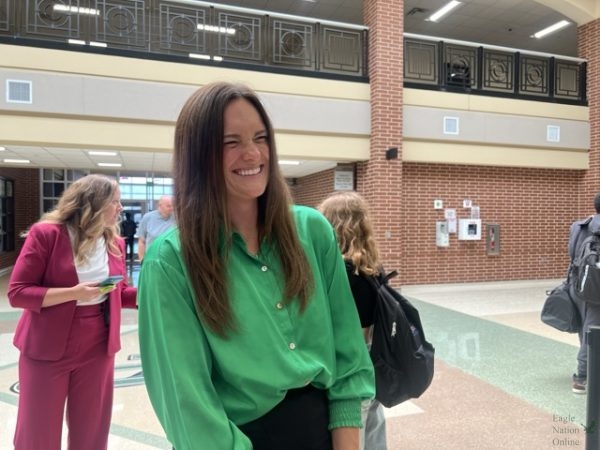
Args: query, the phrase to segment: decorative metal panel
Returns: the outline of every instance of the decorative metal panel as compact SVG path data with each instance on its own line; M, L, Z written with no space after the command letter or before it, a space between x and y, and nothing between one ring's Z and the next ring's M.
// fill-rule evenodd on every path
M9 0L0 0L0 32L9 31L10 6Z
M26 35L33 35L50 36L61 40L72 39L84 39L82 29L82 21L89 21L89 16L84 16L64 11L59 11L54 8L55 5L67 7L79 7L78 0L26 0L25 10L26 18L26 24L25 31Z
M580 65L577 63L561 61L556 61L555 66L555 96L576 99L580 99Z
M91 5L100 11L99 15L94 17L96 34L93 40L107 43L110 47L143 48L148 48L149 46L145 16L144 0L92 0Z
M359 31L351 31L335 28L322 26L320 31L321 37L321 69L326 71L360 73L362 72L362 33Z
M434 42L424 41L414 41L409 39L405 39L404 52L404 80L406 81L430 84L438 84L438 79L438 44Z
M217 24L220 30L234 30L233 34L226 32L219 33L218 46L216 52L218 55L228 59L247 60L254 62L260 62L265 60L263 40L261 31L265 23L264 19L258 16L227 12L219 12Z
M469 47L450 44L445 44L444 58L445 80L447 85L469 87L476 86L477 82L476 68L477 66L477 49L473 47Z
M315 24L296 23L277 19L272 19L271 25L272 39L272 48L271 63L278 65L285 65L310 69L315 69L315 60L313 42L313 37L315 33Z
M548 84L549 78L549 60L544 58L537 57L526 55L521 55L520 72L521 73L519 87L520 92L533 95L548 96L549 92Z
M514 73L515 67L514 58L514 54L510 53L500 52L488 50L484 50L483 55L483 62L482 89L491 91L510 92L514 92Z
M159 47L169 53L178 52L187 54L191 53L204 54L208 54L204 33L199 32L198 28L198 24L207 25L208 8L198 7L190 8L166 2L160 5L159 22L158 26L159 40Z

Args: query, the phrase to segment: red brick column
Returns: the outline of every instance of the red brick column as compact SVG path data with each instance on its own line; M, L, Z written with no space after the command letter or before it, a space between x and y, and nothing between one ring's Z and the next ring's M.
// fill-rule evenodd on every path
M589 157L590 169L585 173L584 184L579 200L579 208L582 216L593 212L592 200L595 194L600 191L600 19L581 26L578 31L578 53L581 58L587 59L587 95L589 106L591 137Z
M403 230L401 224L403 220L402 208L402 133L403 75L403 0L364 0L363 7L365 23L369 28L369 70L371 101L371 126L370 161L359 164L357 172L357 189L369 202L373 216L377 241L382 252L383 262L388 270L399 269L402 255ZM397 147L398 153L397 159L386 160L386 150ZM401 275L395 282L400 283Z

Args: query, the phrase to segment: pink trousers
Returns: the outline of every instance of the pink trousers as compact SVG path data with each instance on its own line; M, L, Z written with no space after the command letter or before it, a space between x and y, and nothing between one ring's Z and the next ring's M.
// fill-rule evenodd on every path
M68 429L68 450L106 450L112 411L114 367L114 356L107 356L108 327L105 325L100 305L77 307L66 351L62 359L55 361L47 361L35 360L21 354L19 361L19 398L17 422L14 440L15 450L60 450L63 419L66 403L66 418Z

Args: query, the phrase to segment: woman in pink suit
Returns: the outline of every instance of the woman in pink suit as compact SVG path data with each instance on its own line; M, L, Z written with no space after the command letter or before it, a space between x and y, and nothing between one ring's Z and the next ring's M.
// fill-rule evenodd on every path
M110 178L100 175L89 175L76 181L65 190L55 209L47 213L29 229L25 242L10 277L8 295L11 305L24 310L15 332L14 343L21 353L19 360L19 381L20 391L17 422L14 440L15 450L60 450L63 415L66 402L66 418L69 430L68 447L73 450L105 450L107 446L113 398L114 355L120 348L120 319L122 307L136 307L136 289L127 285L124 242L120 236L118 222L122 209L118 184ZM109 287L101 288L98 282L113 275L123 275L123 281Z

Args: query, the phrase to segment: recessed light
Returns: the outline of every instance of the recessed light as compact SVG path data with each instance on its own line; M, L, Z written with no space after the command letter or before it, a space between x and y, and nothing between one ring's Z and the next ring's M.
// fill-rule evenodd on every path
M123 165L120 163L97 163L98 166L103 167L120 167Z
M6 149L6 147L2 146L0 146L0 151L5 151Z
M88 151L88 154L92 156L115 156L119 153L111 151L110 151Z
M278 161L280 165L300 165L301 163L300 161L294 160L280 160Z
M30 164L30 160L26 159L3 159L3 162L6 163L26 164Z

